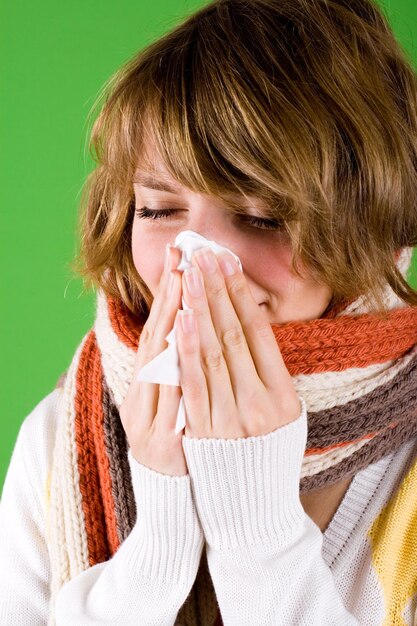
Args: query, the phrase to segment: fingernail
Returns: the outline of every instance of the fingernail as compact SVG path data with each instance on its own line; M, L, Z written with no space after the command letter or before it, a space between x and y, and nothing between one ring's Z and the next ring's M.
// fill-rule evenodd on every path
M203 286L202 279L197 268L193 267L189 267L184 271L187 287L190 293L194 297L199 297L203 295L204 291Z
M198 250L194 253L200 268L206 273L210 274L216 271L217 267L213 252L210 248L203 248Z
M229 276L235 273L237 269L237 265L235 259L229 254L225 254L218 257L218 261L222 271L225 276Z
M183 331L188 334L192 333L195 329L194 312L191 308L187 310L180 310L180 318Z

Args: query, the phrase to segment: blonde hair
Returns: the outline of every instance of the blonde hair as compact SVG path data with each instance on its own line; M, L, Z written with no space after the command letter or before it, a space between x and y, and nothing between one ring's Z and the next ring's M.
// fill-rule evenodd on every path
M298 275L298 259L311 270L318 280L332 289L334 302L369 294L378 310L384 310L382 291L387 282L404 303L417 305L417 295L395 266L395 252L417 243L417 76L379 7L370 0L215 0L130 59L107 83L100 98L105 101L91 131L89 148L97 164L85 183L81 200L79 228L80 251L72 266L85 280L87 288L96 286L122 301L133 313L148 312L153 297L133 265L131 246L131 231L134 214L133 176L148 136L153 138L170 174L192 190L221 197L234 193L255 195L268 204L272 217L283 221L293 249L292 270Z

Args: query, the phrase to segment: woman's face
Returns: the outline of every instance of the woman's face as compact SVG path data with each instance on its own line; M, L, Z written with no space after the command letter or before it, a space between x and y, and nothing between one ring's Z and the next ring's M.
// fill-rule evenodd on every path
M178 232L185 230L191 230L233 251L240 259L245 277L254 298L267 316L270 323L284 323L294 321L304 321L321 317L331 299L332 293L328 287L318 284L305 270L303 279L296 277L290 270L291 251L289 238L285 231L269 230L252 225L231 213L224 202L214 197L194 192L181 185L170 176L162 163L147 147L147 167L142 162L138 164L134 185L136 209L132 232L132 254L136 269L154 297L157 291L162 272L166 243L173 245ZM162 215L156 219L141 217L136 212L143 207L157 212L173 208L172 214L166 217ZM249 205L246 199L241 198L241 205L249 215L261 216L261 206L255 197ZM234 197L233 202L239 201L239 197Z

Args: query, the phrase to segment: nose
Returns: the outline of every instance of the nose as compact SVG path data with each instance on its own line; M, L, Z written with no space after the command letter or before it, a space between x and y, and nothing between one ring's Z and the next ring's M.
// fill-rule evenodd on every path
M226 219L213 211L207 212L203 215L192 215L189 221L187 228L208 240L216 242L219 245L232 251L238 255L237 249L239 246L236 233L232 233L232 230Z
M213 206L210 202L206 203L200 196L194 204L194 209L191 213L188 225L188 229L194 231L208 240L216 242L218 245L231 251L239 258L242 265L242 269L250 291L255 301L259 305L265 302L266 298L259 285L256 280L256 251L253 251L253 246L248 247L248 242L243 239L238 233L233 225L229 215Z
M255 302L259 305L265 303L266 297L256 280L254 273L257 267L252 264L256 261L255 257L251 259L247 252L240 252L240 248L235 245L235 240L231 243L223 238L214 238L214 236L207 236L201 233L198 233L203 236L208 240L213 241L220 246L234 253L239 258L242 268L242 272L246 280L250 292ZM224 251L215 251L216 255L222 254L220 253Z

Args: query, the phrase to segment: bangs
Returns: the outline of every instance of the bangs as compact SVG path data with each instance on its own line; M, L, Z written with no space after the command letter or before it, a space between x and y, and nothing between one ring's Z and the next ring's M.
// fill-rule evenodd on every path
M87 183L81 225L86 274L113 294L120 294L132 310L138 310L145 289L133 266L129 241L133 221L134 177L139 166L155 174L155 165L147 159L147 148L151 143L158 159L175 181L194 191L223 199L226 205L239 210L239 200L259 199L267 217L282 222L291 238L292 270L299 258L324 284L331 286L336 298L355 298L362 293L371 294L378 308L384 309L383 292L387 284L409 303L417 302L417 297L395 266L394 253L406 246L417 246L415 199L417 192L417 77L375 0L251 0L214 0L129 60L102 89L106 99L91 133L90 150L98 166Z
M271 75L275 75L276 82L284 84L282 68L272 68L267 59L261 64L252 57L244 41L250 31L250 24L241 23L241 34L233 34L228 18L228 8L226 4L217 7L217 14L224 14L224 33L218 34L219 22L211 28L214 12L190 24L185 31L164 38L163 44L157 43L143 60L146 70L142 72L139 98L137 92L132 92L128 110L143 104L137 113L135 133L129 132L135 146L134 157L136 164L140 161L152 172L152 163L146 161L146 146L152 143L160 159L175 180L194 191L219 197L230 202L233 196L256 196L273 211L273 216L286 221L297 220L301 207L305 209L312 203L309 191L312 187L306 179L314 159L305 122L302 115L291 105L283 87L279 88L271 84ZM218 70L227 67L228 72ZM302 99L295 93L292 97Z

